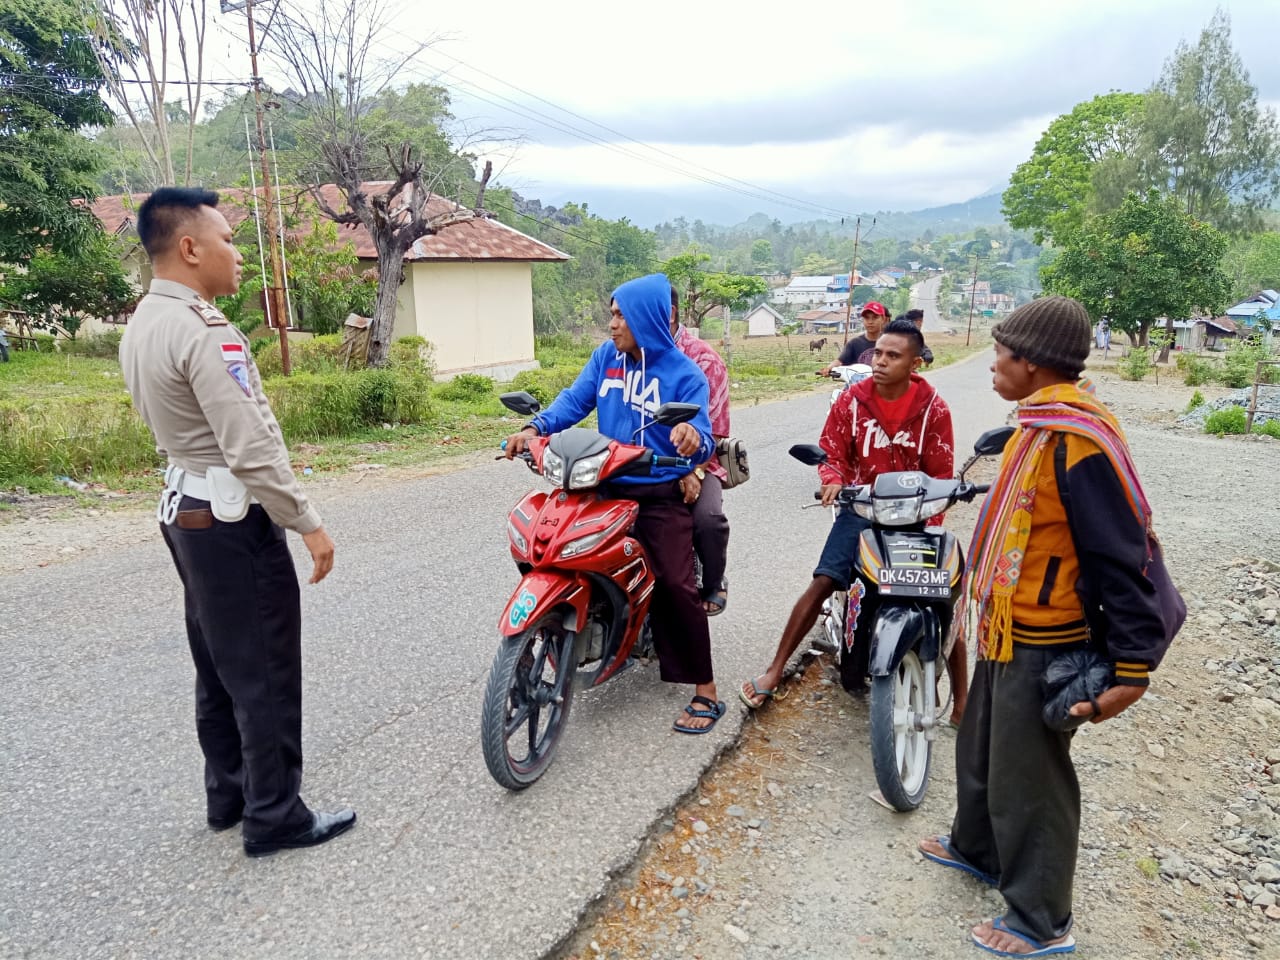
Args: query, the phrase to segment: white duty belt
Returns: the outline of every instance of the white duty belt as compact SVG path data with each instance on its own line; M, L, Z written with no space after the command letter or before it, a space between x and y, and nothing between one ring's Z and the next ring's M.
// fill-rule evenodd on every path
M165 485L157 509L157 520L168 525L175 521L183 495L208 502L215 517L226 522L235 522L244 518L250 505L258 501L248 493L247 488L225 467L208 467L204 476L196 475L171 462L164 472Z

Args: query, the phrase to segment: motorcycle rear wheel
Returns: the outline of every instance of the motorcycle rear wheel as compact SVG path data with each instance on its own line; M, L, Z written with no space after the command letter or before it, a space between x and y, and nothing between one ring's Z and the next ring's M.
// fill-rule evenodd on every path
M508 790L520 791L532 785L550 766L570 713L573 680L576 669L573 654L574 633L564 630L562 615L552 612L541 617L520 634L503 639L492 664L485 691L481 725L481 740L486 765L496 781Z
M916 652L911 649L891 675L872 677L870 704L870 721L872 756L876 778L882 794L896 811L906 812L917 808L923 800L929 780L932 743L920 723L921 718L932 715L936 709L933 690L926 690L923 666Z

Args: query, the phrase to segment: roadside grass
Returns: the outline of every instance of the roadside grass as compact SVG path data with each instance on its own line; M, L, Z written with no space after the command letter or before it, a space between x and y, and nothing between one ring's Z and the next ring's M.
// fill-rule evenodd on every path
M317 372L264 381L285 432L296 470L315 474L345 472L369 463L393 467L431 464L484 449L494 449L525 420L502 407L497 395L506 390L528 389L546 405L575 378L598 341L561 335L539 339L537 353L542 368L521 374L509 385L467 374L447 383L433 383L423 370L394 367L389 371ZM91 355L17 351L0 369L0 490L23 490L32 494L58 494L86 503L100 503L99 495L153 491L161 462L151 436L133 409L116 360ZM754 404L830 386L813 374L833 359L838 344L820 354L808 350L808 337L734 338L726 352L719 341L708 341L727 356L733 404ZM941 336L933 346L937 368L983 348L948 345Z

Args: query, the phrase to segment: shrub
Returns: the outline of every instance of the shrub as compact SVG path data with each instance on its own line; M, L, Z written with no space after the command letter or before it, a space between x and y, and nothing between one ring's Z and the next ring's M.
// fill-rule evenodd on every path
M1268 359L1266 348L1255 340L1243 340L1232 344L1225 357L1221 376L1223 384L1235 388L1241 388L1252 385L1254 381L1257 361ZM1280 367L1263 367L1263 382L1273 383L1280 374Z
M291 368L291 373L330 373L343 370L342 338L339 333L305 339L289 341ZM255 360L263 379L282 375L281 347L277 337L254 353Z
M1270 420L1261 424L1256 424L1253 428L1253 433L1266 436L1280 440L1280 420Z
M262 351L270 346L274 343L278 345L278 338L272 337L257 337L250 340L250 349L251 353L256 359Z
M1204 404L1205 400L1202 394L1199 390L1195 390L1186 407L1184 412L1189 412Z
M578 375L579 368L559 367L523 371L514 378L510 385L512 391L526 391L535 397L544 408L555 399L559 392L572 384Z
M434 375L435 368L434 359L434 351L430 343L423 337L415 335L397 339L391 344L388 354L388 367L409 370L430 376Z
M447 383L438 388L437 395L442 399L467 403L493 396L494 388L494 383L492 379L486 376L468 373L461 373Z
M430 379L423 373L388 368L322 374L302 373L264 380L264 389L286 438L290 440L313 440L357 431L384 423L421 423L430 420Z
M106 359L114 359L118 357L119 351L119 346L123 331L119 329L112 329L95 336L80 338L64 343L63 348L65 352L78 355Z
M1134 347L1129 350L1128 354L1117 363L1117 371L1123 379L1134 381L1142 381L1153 367L1151 348L1147 347Z
M1205 421L1204 432L1221 436L1228 434L1245 434L1247 416L1243 407L1233 406L1228 408L1212 412Z
M1185 385L1198 386L1211 382L1216 373L1215 365L1210 361L1192 356L1186 355L1180 355L1178 359L1178 366L1183 372Z
M536 339L535 355L543 367L551 368L561 366L581 368L596 346L589 336L575 337L567 333L558 333L540 336Z

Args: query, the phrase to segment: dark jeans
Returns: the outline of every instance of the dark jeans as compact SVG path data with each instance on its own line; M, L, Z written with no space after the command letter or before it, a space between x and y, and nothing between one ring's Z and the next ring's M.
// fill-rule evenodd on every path
M702 483L700 496L693 505L693 538L694 546L702 564L703 597L710 596L720 589L727 565L727 549L730 532L729 523L723 511L723 490L720 479L713 474L707 473Z
M208 815L230 817L244 807L243 835L248 840L266 839L307 826L312 815L299 796L302 771L301 732L301 621L299 584L283 530L271 521L261 506L254 504L244 519L231 524L216 520L207 529L183 529L175 525L160 525L184 588L187 636L196 671L196 727L204 757ZM208 509L208 503L185 497L180 509Z
M688 684L711 683L713 678L708 621L695 584L693 554L693 522L691 507L684 503L677 483L673 481L657 484L612 484L607 494L637 501L641 507L633 534L644 547L656 580L649 615L662 678L666 682Z
M1069 753L1073 734L1053 731L1042 722L1042 675L1046 666L1061 650L1044 650L1016 644L1011 662L978 661L956 746L957 810L951 833L952 847L965 861L999 879L999 888L1008 905L1006 925L1042 941L1064 936L1072 927L1072 896L1080 820L1079 785Z

